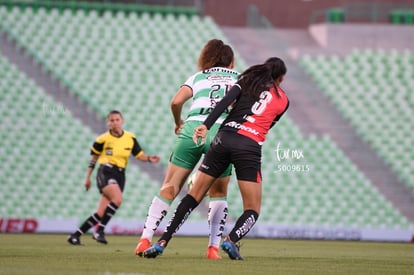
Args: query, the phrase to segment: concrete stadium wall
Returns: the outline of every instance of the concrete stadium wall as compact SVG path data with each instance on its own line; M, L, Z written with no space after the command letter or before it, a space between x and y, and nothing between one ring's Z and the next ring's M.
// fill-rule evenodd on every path
M248 7L251 5L256 5L260 13L268 18L275 27L288 28L305 28L309 25L311 18L313 12L330 8L341 7L352 3L373 4L377 4L385 6L391 6L406 5L413 6L413 0L336 0L323 1L301 0L228 0L224 1L220 0L205 0L203 3L205 13L212 16L219 25L228 26L246 26Z
M324 48L333 49L340 52L345 52L351 48L364 48L383 49L387 50L394 49L400 50L409 49L414 50L414 26L398 26L386 24L317 24L309 27L309 31L312 36L319 45Z

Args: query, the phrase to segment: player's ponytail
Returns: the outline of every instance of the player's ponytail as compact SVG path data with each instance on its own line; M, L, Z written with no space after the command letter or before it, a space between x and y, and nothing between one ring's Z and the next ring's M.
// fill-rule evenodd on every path
M272 80L272 85L275 91L280 98L280 95L276 87L278 79L282 76L286 74L287 70L285 63L280 58L276 57L272 57L268 59L267 59L265 63L269 68L270 75L273 81Z

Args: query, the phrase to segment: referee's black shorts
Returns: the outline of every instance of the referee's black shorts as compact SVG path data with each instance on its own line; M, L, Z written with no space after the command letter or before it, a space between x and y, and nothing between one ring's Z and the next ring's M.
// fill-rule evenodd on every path
M100 165L99 169L98 170L96 178L97 180L97 186L100 192L101 193L102 193L102 189L106 186L110 184L118 184L122 192L124 190L125 184L125 170L124 168L120 168L116 166L108 164L104 164L106 165Z
M234 132L224 131L219 131L212 143L199 169L201 171L213 177L218 178L223 171L227 168L230 163L234 164L236 176L238 180L257 182L261 183L261 145L249 138L238 134Z

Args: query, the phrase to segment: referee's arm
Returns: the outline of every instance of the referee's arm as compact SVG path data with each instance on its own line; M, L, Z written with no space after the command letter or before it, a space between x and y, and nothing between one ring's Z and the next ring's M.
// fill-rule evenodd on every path
M131 153L135 156L134 157L144 162L156 163L160 160L159 156L155 155L147 155L142 149L135 137L134 136L133 141L134 143L133 148Z

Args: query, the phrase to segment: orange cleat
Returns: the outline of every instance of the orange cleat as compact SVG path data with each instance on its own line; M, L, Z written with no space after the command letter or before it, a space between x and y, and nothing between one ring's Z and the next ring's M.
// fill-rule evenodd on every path
M143 256L143 252L151 246L150 244L150 240L146 238L141 238L135 249L135 255L142 257Z
M219 253L219 248L214 246L209 246L206 253L206 257L209 259L222 259L222 258Z

